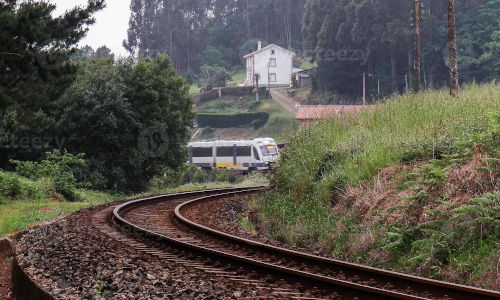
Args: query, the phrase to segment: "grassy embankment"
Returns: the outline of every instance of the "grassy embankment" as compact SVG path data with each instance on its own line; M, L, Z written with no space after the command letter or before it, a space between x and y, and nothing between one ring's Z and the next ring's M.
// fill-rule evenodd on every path
M256 198L253 204L254 210L250 217L259 233L293 245L323 252L345 260L446 280L498 289L500 285L500 275L497 270L500 254L500 85L489 84L480 86L468 86L462 90L459 99L450 98L447 91L429 91L394 98L358 115L347 115L315 124L292 138L273 179L276 189L264 197Z
M78 189L76 192L80 200L77 202L67 202L59 195L55 193L52 184L47 180L33 181L13 173L4 172L0 171L0 236L20 230L27 229L30 225L54 219L59 217L87 207L103 204L118 199L120 195L112 195L100 192L83 189Z
M197 111L201 113L230 113L253 112L265 112L269 114L269 120L263 127L256 129L250 126L235 128L229 128L221 129L211 128L198 138L208 140L217 138L228 139L243 139L261 137L271 137L279 141L285 141L291 134L297 130L298 126L297 122L293 113L289 112L273 100L263 99L257 104L254 97L243 97L235 99L230 97L224 97L222 98L209 101L197 107Z

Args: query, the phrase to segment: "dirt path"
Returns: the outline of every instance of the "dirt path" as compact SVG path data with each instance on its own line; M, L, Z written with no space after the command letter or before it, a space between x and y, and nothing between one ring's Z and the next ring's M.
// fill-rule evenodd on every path
M291 98L287 95L278 90L271 90L271 94L273 99L286 109L296 114L298 110L298 106L296 102Z

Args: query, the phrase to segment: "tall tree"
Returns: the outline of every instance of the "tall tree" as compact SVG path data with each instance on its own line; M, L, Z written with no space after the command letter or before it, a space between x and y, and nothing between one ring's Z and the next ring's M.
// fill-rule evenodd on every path
M90 0L86 7L75 7L59 17L52 16L56 6L47 1L12 1L0 0L0 73L0 136L8 138L7 143L12 143L12 147L0 149L0 167L6 167L9 159L28 159L35 160L40 157L45 149L21 146L17 144L19 138L29 139L55 135L51 130L54 123L54 119L51 113L54 102L74 80L76 70L73 64L69 63L68 57L76 50L74 46L86 34L88 25L93 24L92 14L104 7L104 0Z

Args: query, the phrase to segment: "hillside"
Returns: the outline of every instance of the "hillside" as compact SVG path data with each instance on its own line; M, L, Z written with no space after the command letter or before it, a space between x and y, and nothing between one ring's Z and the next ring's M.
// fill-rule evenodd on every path
M254 96L247 96L237 97L225 96L223 97L204 102L196 106L196 113L219 114L223 114L254 113L263 112L268 115L267 121L261 126L251 126L251 124L243 124L242 126L226 128L218 128L215 126L211 126L203 128L203 133L195 138L200 140L221 139L243 139L261 137L270 137L280 141L285 141L289 135L296 131L298 127L294 114L288 111L271 99L262 99L257 103Z
M357 115L346 115L340 118L323 121L301 131L291 139L273 178L274 190L267 195L254 199L250 219L260 235L317 253L359 263L435 278L496 289L500 289L500 276L497 269L500 253L500 85L488 84L480 86L472 85L462 89L459 100L450 98L447 91L429 91L392 98L370 110Z

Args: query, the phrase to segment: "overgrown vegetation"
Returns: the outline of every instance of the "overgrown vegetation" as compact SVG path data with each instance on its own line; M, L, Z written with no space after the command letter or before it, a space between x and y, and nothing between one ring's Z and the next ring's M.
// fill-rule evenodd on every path
M16 173L26 178L37 181L46 181L52 183L54 187L54 192L58 193L68 200L73 201L79 200L75 191L76 187L84 187L90 185L90 183L78 183L75 177L74 172L75 167L82 166L86 163L83 158L84 154L73 155L68 153L62 153L58 150L54 150L54 151L46 153L46 158L40 162L24 161L11 161L16 167Z
M300 132L292 138L282 157L273 180L276 189L264 197L256 198L256 226L262 234L299 246L330 253L341 259L469 284L483 284L491 288L498 287L495 277L491 275L500 256L498 211L499 205L499 129L500 85L487 84L480 86L472 85L463 89L459 100L449 98L447 91L433 91L396 97L359 114L351 114L320 122Z
M182 171L175 171L168 169L166 169L163 175L155 177L150 183L149 192L155 194L163 193L167 191L178 190L196 190L206 188L219 188L231 186L238 186L242 187L251 186L265 186L269 184L269 180L265 176L258 173L253 173L248 175L244 175L238 172L232 170L218 169L207 171L199 169L194 166L186 165Z
M14 173L0 171L0 236L20 230L25 229L34 224L63 216L78 210L92 206L106 203L124 196L110 194L79 188L72 189L71 192L75 200L72 202L65 201L65 198L57 192L56 183L50 178L46 177L42 177L36 180L32 180ZM40 174L46 171L46 166L32 173ZM51 161L48 165L52 165Z

